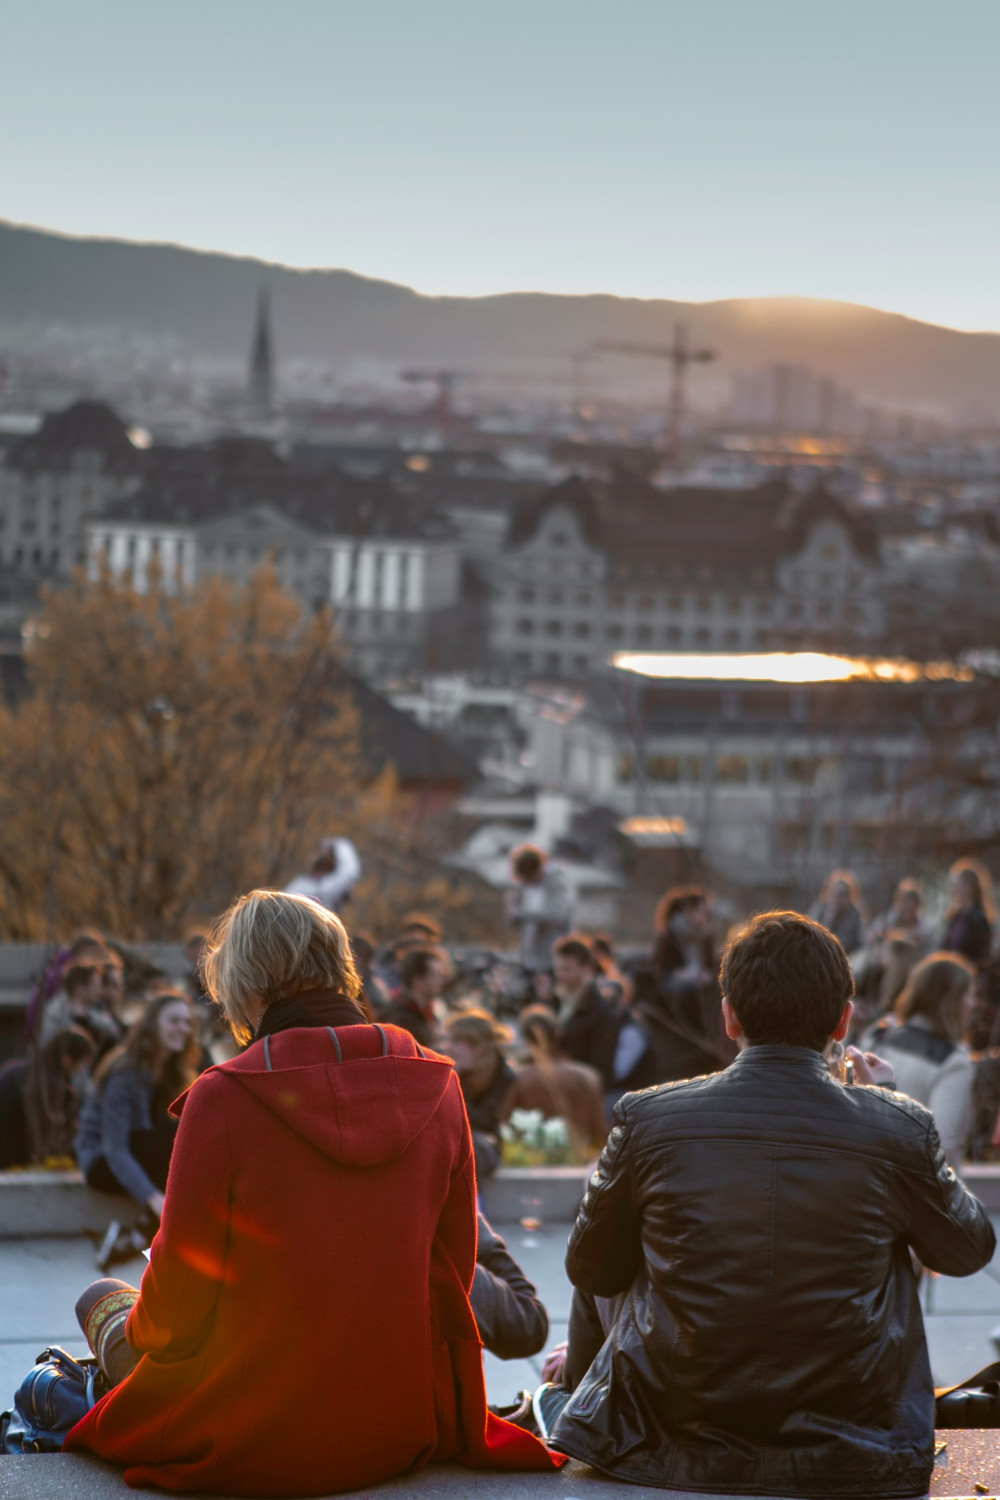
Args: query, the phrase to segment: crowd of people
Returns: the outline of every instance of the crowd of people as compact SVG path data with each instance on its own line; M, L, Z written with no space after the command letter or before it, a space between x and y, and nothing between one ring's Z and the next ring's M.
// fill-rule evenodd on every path
M316 1493L373 1483L432 1457L542 1471L570 1453L623 1478L695 1489L759 1490L762 1474L801 1494L912 1493L926 1459L928 1370L911 1263L958 1276L979 1268L994 1250L989 1221L959 1181L963 1160L993 1142L1000 1099L992 892L988 871L969 858L952 867L947 911L937 928L926 916L921 883L903 879L887 912L870 921L851 871L832 873L811 916L768 914L720 936L709 890L691 884L663 895L648 952L621 960L611 937L575 932L573 888L558 863L530 844L512 851L510 915L520 953L469 968L431 914L411 911L382 945L337 917L361 864L329 839L310 873L287 891L244 896L211 931L188 937L186 985L141 969L128 947L88 931L54 957L31 1000L26 1057L0 1071L0 1167L73 1154L89 1185L137 1206L111 1223L97 1256L100 1271L153 1246L141 1290L105 1276L83 1295L77 1312L110 1389L70 1442L126 1464L131 1482L242 1493ZM564 1122L578 1161L600 1160L570 1242L568 1270L575 1289L568 1344L553 1350L542 1390L504 1415L486 1409L479 1344L509 1359L541 1351L549 1323L538 1294L481 1214L476 1188L502 1164L508 1123L521 1110ZM295 1364L319 1329L340 1373L325 1392L352 1438L334 1454L313 1440L324 1424L319 1393L306 1398ZM787 1319L768 1358L802 1367L778 1400L760 1351L763 1327ZM816 1414L824 1435L800 1433L804 1459L779 1423L781 1400ZM284 1456L262 1455L258 1435L275 1421L277 1390ZM865 1479L838 1488L825 1478L839 1461ZM236 1382L242 1395L223 1431L216 1418ZM710 1445L699 1436L714 1401L720 1428ZM308 1450L289 1489L287 1450ZM849 1390L859 1359L868 1371L864 1393ZM864 1309L853 1329L836 1308ZM387 1417L384 1360L394 1367ZM826 1353L803 1351L814 1334Z

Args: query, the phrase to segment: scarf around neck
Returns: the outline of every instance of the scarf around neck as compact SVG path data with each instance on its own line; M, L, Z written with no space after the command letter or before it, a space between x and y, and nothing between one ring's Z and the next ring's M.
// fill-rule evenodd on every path
M357 1002L331 989L315 989L277 1000L267 1007L255 1034L254 1041L291 1029L332 1026L337 1027L368 1024L368 1019Z

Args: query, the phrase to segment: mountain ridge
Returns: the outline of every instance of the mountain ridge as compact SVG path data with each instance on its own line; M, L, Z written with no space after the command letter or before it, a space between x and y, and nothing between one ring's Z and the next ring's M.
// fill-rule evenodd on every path
M579 294L511 290L473 298L429 293L342 267L297 268L229 252L203 251L177 244L62 234L0 219L0 353L4 330L48 324L80 329L102 327L168 336L194 355L245 361L258 289L265 281L270 291L279 360L304 357L340 365L359 360L471 365L486 372L519 369L536 379L599 339L664 342L678 321L687 324L692 340L715 347L720 358L702 383L774 362L804 363L877 402L940 414L955 420L1000 421L1000 333L956 329L860 304L797 296L716 299L697 303L596 292Z

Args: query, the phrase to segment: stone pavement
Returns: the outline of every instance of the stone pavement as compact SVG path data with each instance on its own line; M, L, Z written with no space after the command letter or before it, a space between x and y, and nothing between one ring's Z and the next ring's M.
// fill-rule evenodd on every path
M0 1408L8 1404L20 1379L46 1344L58 1343L75 1355L87 1352L72 1311L78 1293L95 1276L93 1243L84 1239L43 1239L0 1242ZM989 1334L1000 1325L1000 1256L991 1267L969 1279L932 1278L925 1283L926 1322L936 1384L952 1384L997 1357ZM547 1493L555 1500L597 1500L664 1495L664 1491L606 1481L589 1469L574 1464L557 1477L479 1475L455 1468L440 1468L364 1492L371 1497L409 1494L425 1500L463 1495L482 1500L522 1500ZM81 1500L109 1500L130 1494L117 1471L86 1459L60 1455L31 1459L0 1458L0 1500L41 1500L64 1495ZM569 1225L556 1223L528 1232L518 1224L495 1226L542 1294L552 1321L550 1343L565 1338L570 1291L562 1265ZM945 1433L948 1461L935 1471L934 1496L972 1495L977 1481L992 1495L1000 1491L1000 1434ZM485 1360L489 1398L495 1402L508 1402L518 1390L538 1384L542 1358L503 1362L487 1354ZM140 1259L116 1269L113 1273L138 1284L145 1262Z

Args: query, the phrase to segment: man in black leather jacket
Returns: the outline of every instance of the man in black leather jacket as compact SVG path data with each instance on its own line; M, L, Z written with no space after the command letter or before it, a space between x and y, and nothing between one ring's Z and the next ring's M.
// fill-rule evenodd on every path
M615 1298L609 1334L553 1427L553 1446L621 1479L687 1491L819 1497L924 1495L933 1467L934 1397L911 1248L927 1268L951 1276L971 1275L990 1261L996 1240L983 1208L947 1167L929 1110L887 1088L871 1086L879 1060L852 1051L859 1086L848 1087L831 1076L824 1053L849 1027L853 981L841 944L821 926L793 913L771 913L756 917L732 943L722 963L727 1031L743 1048L726 1071L625 1096L570 1238L566 1267L573 1285L598 1298Z

